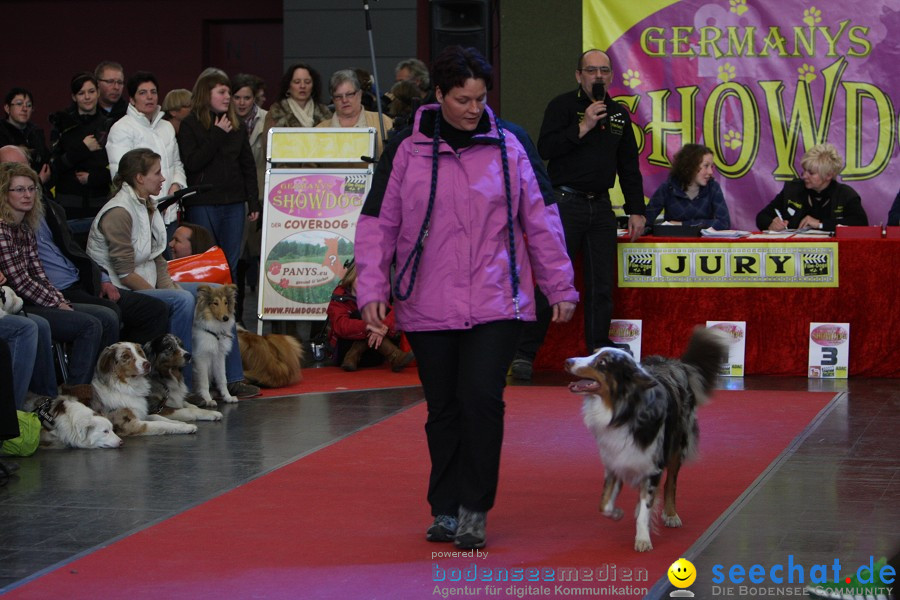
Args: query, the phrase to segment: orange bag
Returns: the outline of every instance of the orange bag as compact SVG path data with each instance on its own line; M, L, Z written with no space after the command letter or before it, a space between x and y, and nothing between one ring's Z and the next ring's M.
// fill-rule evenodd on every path
M171 278L176 281L228 284L232 282L230 271L223 250L217 246L213 246L206 252L168 261L168 268Z

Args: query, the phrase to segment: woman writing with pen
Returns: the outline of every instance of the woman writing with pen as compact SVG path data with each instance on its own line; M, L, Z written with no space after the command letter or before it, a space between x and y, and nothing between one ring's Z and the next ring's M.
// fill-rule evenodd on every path
M805 228L834 231L837 225L856 226L868 226L868 220L859 196L850 186L838 182L834 179L844 166L843 159L831 143L815 145L805 153L801 160L801 177L786 183L775 199L759 212L756 218L757 227L761 230L779 231L787 229L801 229Z

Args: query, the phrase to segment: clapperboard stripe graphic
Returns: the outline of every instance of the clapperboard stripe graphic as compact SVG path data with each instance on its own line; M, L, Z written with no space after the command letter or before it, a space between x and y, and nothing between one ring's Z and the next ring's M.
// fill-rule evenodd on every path
M629 275L641 276L646 277L652 276L654 255L650 253L645 253L641 254L630 254L628 258L629 262L628 267L628 271Z
M346 177L345 192L351 193L354 192L360 193L365 190L367 175L365 174L348 174Z
M807 254L803 256L804 264L813 265L826 265L828 262L828 256L825 254Z

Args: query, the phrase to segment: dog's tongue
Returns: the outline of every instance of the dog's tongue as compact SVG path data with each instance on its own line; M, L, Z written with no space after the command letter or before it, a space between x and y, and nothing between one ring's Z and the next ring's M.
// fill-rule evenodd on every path
M590 379L584 379L569 383L569 388L572 393L580 393L592 391L599 389L599 385L597 381Z

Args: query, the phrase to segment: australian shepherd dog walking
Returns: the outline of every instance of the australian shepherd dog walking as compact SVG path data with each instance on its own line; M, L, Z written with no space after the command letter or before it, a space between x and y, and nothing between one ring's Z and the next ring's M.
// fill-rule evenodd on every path
M616 348L603 348L588 357L568 359L565 364L566 371L583 379L569 385L571 391L584 396L582 413L586 425L596 438L605 471L604 487L600 504L602 515L619 520L625 513L614 504L623 482L638 488L640 497L636 510L635 551L651 551L650 522L657 490L664 468L668 471L664 491L665 498L663 520L666 527L680 527L682 523L676 511L676 494L677 478L682 462L695 456L699 441L699 431L696 412L697 406L705 403L714 386L719 369L728 356L728 336L716 330L696 327L684 355L679 359L652 356L639 363L626 351Z
M201 397L203 406L217 406L210 393L210 384L215 385L218 394L224 402L233 403L239 400L228 392L226 374L226 357L231 349L235 332L235 313L236 287L233 283L221 286L198 286L192 335L193 342L194 387L197 394Z

